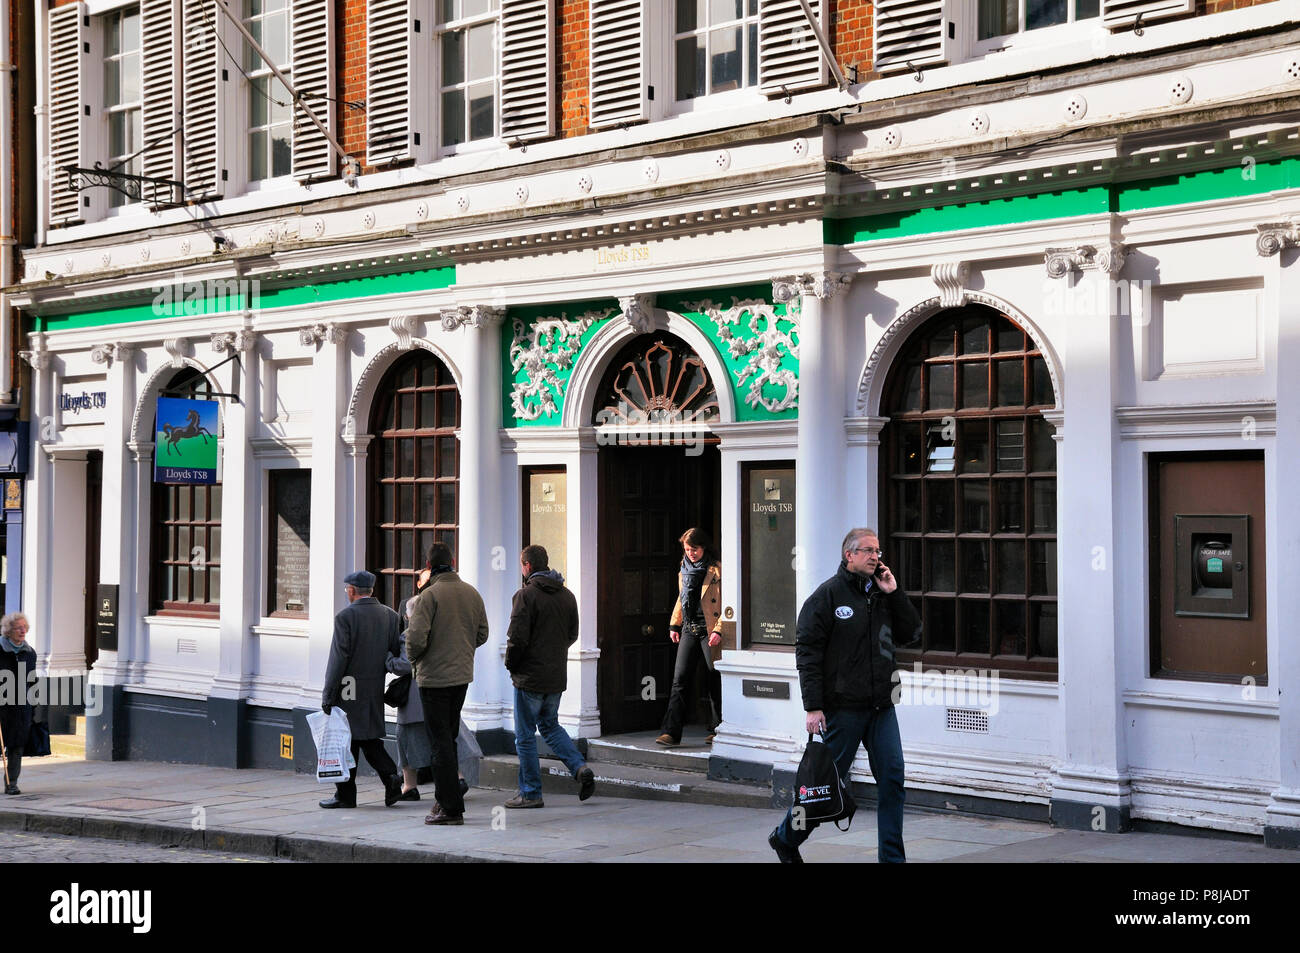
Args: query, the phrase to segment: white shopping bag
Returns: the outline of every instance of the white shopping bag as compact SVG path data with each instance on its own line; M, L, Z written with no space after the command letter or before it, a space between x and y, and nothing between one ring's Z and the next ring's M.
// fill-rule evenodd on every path
M334 706L328 716L322 711L313 712L306 717L317 751L317 780L321 783L336 783L347 780L356 763L351 754L351 733L346 713Z

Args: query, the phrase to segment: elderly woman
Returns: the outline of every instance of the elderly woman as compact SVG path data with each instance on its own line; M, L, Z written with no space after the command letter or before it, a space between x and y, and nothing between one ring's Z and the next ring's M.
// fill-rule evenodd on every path
M27 744L33 718L32 706L28 702L28 687L36 678L36 653L26 641L29 624L24 614L15 611L0 618L0 736L3 740L5 763L5 795L16 795L21 793L17 785L24 748Z

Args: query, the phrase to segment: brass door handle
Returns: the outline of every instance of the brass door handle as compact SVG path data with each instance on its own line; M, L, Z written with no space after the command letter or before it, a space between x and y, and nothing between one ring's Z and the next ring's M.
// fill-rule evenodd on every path
M648 637L654 635L654 626L647 624L642 626L641 633L644 636Z

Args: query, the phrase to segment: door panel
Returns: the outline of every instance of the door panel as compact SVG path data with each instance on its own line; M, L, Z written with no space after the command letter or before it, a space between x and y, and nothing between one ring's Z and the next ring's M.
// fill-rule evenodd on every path
M1262 456L1170 454L1153 456L1151 463L1151 609L1152 631L1151 671L1153 676L1234 682L1248 676L1266 685L1267 659L1265 556L1264 464ZM1215 561L1224 585L1231 585L1233 578L1248 591L1248 615L1243 619L1211 614L1218 608L1210 598L1178 602L1177 590L1193 593L1196 572L1186 542L1222 536L1215 543L1230 547L1234 556ZM1225 525L1224 517L1235 518L1235 533L1248 533L1248 543L1221 532L1194 533L1186 528L1182 553L1177 538L1180 517L1184 527L1210 527Z
M601 649L598 688L603 733L658 729L664 715L671 686L676 647L668 637L668 625L677 591L677 574L682 554L677 539L689 526L700 525L716 536L719 506L718 493L719 455L712 445L701 455L689 458L678 449L606 447L600 451L601 465L598 571L600 599L598 642Z

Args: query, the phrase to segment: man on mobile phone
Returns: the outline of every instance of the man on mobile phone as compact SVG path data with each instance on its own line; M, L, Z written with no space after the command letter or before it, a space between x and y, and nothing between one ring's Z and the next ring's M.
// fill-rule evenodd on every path
M902 828L904 799L904 761L893 698L896 642L911 642L920 625L919 615L882 558L878 537L873 529L855 528L846 535L841 546L842 560L838 572L815 590L802 607L797 621L796 655L808 733L821 732L842 778L847 778L860 743L866 747L871 771L878 788L878 861L905 862ZM793 807L767 840L783 864L802 862L798 849L818 823L796 815Z

